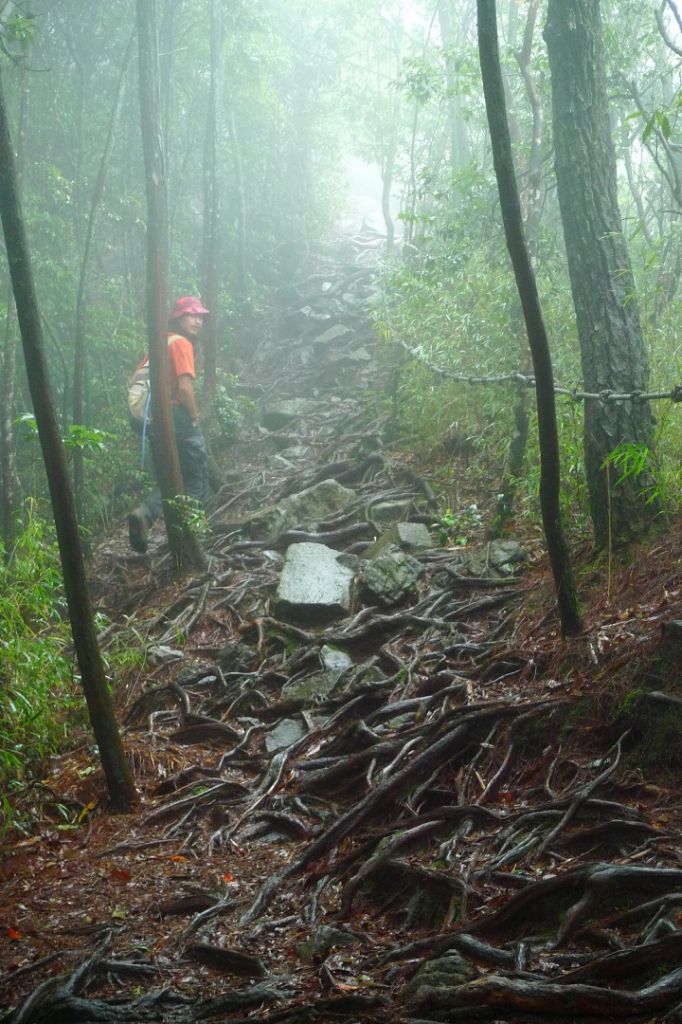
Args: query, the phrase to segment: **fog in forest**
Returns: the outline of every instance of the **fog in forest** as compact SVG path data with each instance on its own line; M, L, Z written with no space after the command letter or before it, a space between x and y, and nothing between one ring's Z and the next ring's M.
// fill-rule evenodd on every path
M0 1011L3 1021L299 1021L564 1020L680 1020L680 708L682 424L682 0L0 0L0 904Z
M148 311L145 285L150 235L167 245L165 297L197 294L215 311L215 343L220 371L229 375L238 363L245 322L275 297L310 273L345 239L361 238L358 266L377 268L383 298L374 311L377 334L467 378L529 370L519 298L505 237L482 83L476 0L401 2L164 0L83 6L81 0L4 0L0 5L2 84L46 344L47 361L61 429L121 427L114 394L123 374L144 350ZM677 370L682 174L679 143L681 20L678 4L607 0L563 21L557 0L502 0L494 4L505 106L524 236L549 329L555 377L566 389L666 390ZM503 453L514 434L510 403L488 390L475 401L442 392L425 380L401 411L401 429L426 446L449 432ZM596 200L580 217L595 228L595 245L617 237L623 246L603 257L624 289L605 287L636 322L634 353L608 364L585 353L592 315L581 299L578 216L579 200L594 188ZM30 446L31 403L22 362L14 358L18 336L7 269L3 264L5 382L10 450L20 441L18 476L43 486ZM116 491L129 483L94 481L82 513L93 523L116 513ZM652 427L619 425L600 439L600 460L608 454L608 437L653 447ZM589 100L569 95L568 72L584 58L594 75ZM584 500L579 432L572 426L574 500ZM150 180L164 209L161 224L150 211ZM153 27L149 40L141 40L138 20L146 12Z

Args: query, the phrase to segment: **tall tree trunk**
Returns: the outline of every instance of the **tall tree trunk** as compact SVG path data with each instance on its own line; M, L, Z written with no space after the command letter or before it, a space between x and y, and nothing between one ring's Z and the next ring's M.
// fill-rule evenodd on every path
M125 75L133 49L134 35L132 35L126 49L118 80L110 115L108 127L97 175L93 189L85 231L84 245L81 261L75 311L75 327L72 420L74 424L86 425L85 392L88 363L88 351L86 341L86 291L96 214L103 195L114 130L117 118ZM73 473L76 507L79 524L84 525L86 518L86 489L84 451L77 445L73 453Z
M97 638L89 595L72 490L49 385L42 330L25 232L20 206L12 148L3 94L0 87L0 210L24 352L28 379L48 482L59 547L68 609L75 650L89 714L101 758L111 804L116 809L129 809L136 801L137 795L118 729Z
M1 396L2 407L0 413L0 442L2 446L1 472L0 479L2 486L2 535L6 558L10 557L17 536L21 512L21 487L17 467L14 424L16 371L16 346L14 332L14 309L13 300L9 297L6 321L5 342L2 367L3 373Z
M457 83L457 65L453 53L455 42L455 33L453 23L453 0L439 0L438 13L441 40L443 44L445 75L450 164L452 174L469 162L471 155L467 126L462 116Z
M218 226L217 133L217 99L219 58L221 46L221 31L216 14L216 0L209 0L209 30L210 52L209 84L204 144L203 205L203 299L212 314L204 325L202 335L202 347L204 355L204 382L203 395L204 413L210 415L215 401L217 358L218 258L218 248L219 230Z
M235 282L238 301L240 308L244 308L248 293L248 283L247 222L247 211L245 179L241 147L234 107L230 102L229 117L229 132L232 149L237 201L236 221L237 241L236 278Z
M391 199L395 168L395 163L397 151L397 138L394 133L389 142L388 147L382 157L380 168L382 186L381 197L381 204L386 232L386 249L389 253L393 250L395 242L395 227L391 207ZM411 224L408 222L406 242L411 232Z
M156 0L137 0L138 56L141 121L145 170L148 219L147 230L147 307L152 416L155 434L155 457L163 503L166 531L173 559L177 568L205 568L206 559L178 498L183 492L183 482L177 452L170 406L169 363L167 339L167 307L168 222L165 166L159 119L159 84L156 18Z
M17 466L15 433L14 429L16 374L15 310L11 282L8 282L7 310L2 383L0 394L0 443L2 450L0 480L2 487L2 534L6 557L11 556L21 520L21 486ZM17 191L21 193L23 178L28 99L26 55L20 61L18 67L20 91L16 161Z
M617 200L616 158L610 130L604 63L600 0L549 0L545 34L551 71L556 177L580 347L584 385L588 392L615 391L626 394L646 391L648 371L634 282ZM626 541L648 526L659 509L655 502L647 504L644 489L649 477L628 476L617 486L613 486L617 472L609 471L607 460L617 446L630 444L652 450L654 442L653 422L649 404L636 400L601 402L592 400L585 403L585 465L596 544L603 547L611 540Z
M532 263L536 257L542 205L541 181L542 159L542 142L544 123L543 109L531 68L532 49L539 4L539 0L531 0L528 9L522 46L515 54L522 76L532 115L532 133L531 146L524 177L525 185L520 194L525 239ZM520 387L515 390L514 417L515 427L510 446L508 460L500 487L491 535L499 536L513 515L517 483L523 473L528 436L530 431L529 412L529 394L525 388ZM521 372L527 373L530 369L530 353L522 336L523 326L519 324L518 336Z
M495 0L478 0L478 33L480 60L487 113L506 238L525 318L535 374L541 467L540 498L543 526L556 589L562 632L566 635L575 635L581 628L576 589L563 530L560 506L560 459L556 418L553 374L549 346L532 265L524 239L521 210L514 168L506 110L498 44Z
M203 300L213 315L208 317L202 329L202 348L204 356L204 383L202 395L202 414L210 422L214 414L217 382L218 297L219 287L219 243L220 237L217 145L218 127L218 84L220 56L222 45L222 25L217 17L216 0L208 0L210 52L209 85L204 143L203 195ZM209 478L212 487L217 491L224 483L224 479L214 454L210 437L206 436Z

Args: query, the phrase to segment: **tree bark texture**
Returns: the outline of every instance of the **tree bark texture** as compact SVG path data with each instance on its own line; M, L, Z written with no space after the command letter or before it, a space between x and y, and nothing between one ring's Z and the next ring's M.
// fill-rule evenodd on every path
M545 33L551 72L556 177L581 354L584 385L588 392L611 390L627 393L647 390L648 368L632 272L617 199L616 157L609 124L600 5L599 0L549 0ZM605 468L605 461L618 445L628 443L653 449L653 422L649 404L641 401L602 402L586 401L584 425L586 472L596 543L603 547L610 539L624 541L642 530L658 510L655 502L647 505L643 488L648 480L630 477L616 487L612 485L619 471Z
M486 107L506 238L525 319L535 376L541 468L540 485L540 504L544 531L555 583L562 630L567 635L577 634L581 627L576 590L561 519L560 500L560 463L553 374L549 346L533 269L524 237L521 210L507 119L498 42L495 0L478 0L478 43Z
M116 809L128 809L136 802L137 794L118 730L98 643L90 601L72 490L48 379L41 320L37 302L26 236L20 206L12 147L3 94L0 88L0 210L25 359L29 385L49 487L61 559L65 590L74 645L89 714L101 758L111 804Z
M163 501L164 517L170 550L177 568L204 568L206 559L177 499L184 489L177 451L170 405L170 376L167 337L167 312L168 216L165 165L159 118L159 74L155 0L137 0L140 108L147 197L147 308L152 419L154 424L156 464Z

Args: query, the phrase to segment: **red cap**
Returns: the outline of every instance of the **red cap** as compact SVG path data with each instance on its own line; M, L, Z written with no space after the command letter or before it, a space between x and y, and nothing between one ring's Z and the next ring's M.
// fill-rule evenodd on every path
M209 311L203 306L199 298L191 296L184 296L177 299L172 309L170 319L175 320L184 315L208 315Z

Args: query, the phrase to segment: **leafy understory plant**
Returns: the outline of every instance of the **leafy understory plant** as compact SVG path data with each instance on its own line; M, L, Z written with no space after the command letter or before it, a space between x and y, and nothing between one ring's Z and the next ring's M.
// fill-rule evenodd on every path
M25 527L14 548L7 557L1 547L0 574L0 790L6 792L30 776L31 766L56 750L64 743L81 703L76 686L70 649L71 639L68 621L64 617L65 610L58 554L54 541L49 538L45 522L37 515L34 504L30 502Z
M642 493L646 498L646 503L650 504L663 499L662 485L657 471L658 467L648 446L631 442L622 442L613 449L604 461L604 469L614 468L619 474L613 484L615 488L630 479L643 479L642 488Z
M466 546L471 538L471 532L481 528L483 517L476 504L472 504L460 512L455 512L449 507L443 510L438 519L433 525L433 529L437 530L441 546L455 546L459 547Z

